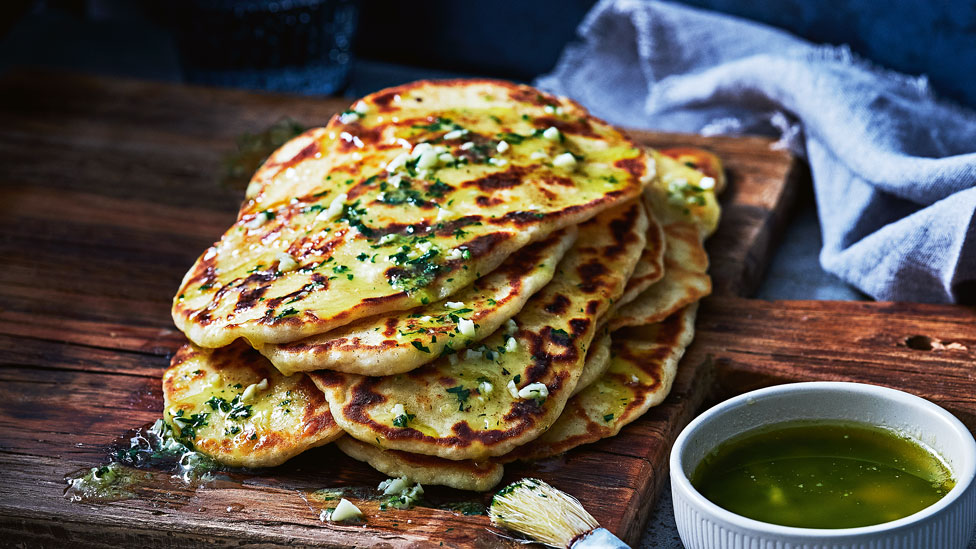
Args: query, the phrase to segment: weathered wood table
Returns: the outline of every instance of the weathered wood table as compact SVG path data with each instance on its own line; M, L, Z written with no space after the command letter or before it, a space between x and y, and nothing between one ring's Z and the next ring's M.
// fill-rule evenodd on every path
M104 463L109 445L128 430L149 423L161 415L160 375L183 338L169 320L170 299L192 260L232 222L243 192L217 183L221 160L242 133L260 131L286 116L308 126L323 124L346 102L36 72L16 72L0 78L0 422L0 543L39 546L186 546L208 543L217 545L504 546L508 542L486 531L487 519L429 506L381 512L364 502L369 518L364 526L325 525L303 495L328 486L375 486L381 475L327 447L308 452L282 467L239 476L196 491L160 476L158 485L143 488L138 498L106 504L74 504L62 497L67 473ZM508 467L506 481L532 474L576 495L604 526L635 543L661 487L667 484L666 458L674 437L704 403L760 386L802 380L856 380L904 389L944 405L972 429L976 427L976 316L973 308L896 303L787 301L767 302L750 299L789 211L792 194L806 173L800 163L762 138L731 139L634 132L639 141L655 147L690 145L712 149L725 159L730 179L721 227L709 243L716 292L700 308L697 337L682 363L671 396L616 437L543 462ZM471 499L469 494L431 488L431 500Z

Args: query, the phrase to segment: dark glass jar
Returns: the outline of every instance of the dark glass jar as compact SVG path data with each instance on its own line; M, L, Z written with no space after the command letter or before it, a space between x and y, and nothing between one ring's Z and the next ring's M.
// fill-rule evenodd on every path
M186 81L201 84L317 94L333 94L342 90L347 83L352 55L351 47L358 21L358 0L181 0L171 3L179 48Z

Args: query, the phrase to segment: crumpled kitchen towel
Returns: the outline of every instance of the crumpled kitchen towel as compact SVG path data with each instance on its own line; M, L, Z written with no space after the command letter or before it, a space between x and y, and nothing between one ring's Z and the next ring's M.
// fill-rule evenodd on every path
M553 72L537 79L537 86L578 100L598 116L621 126L710 134L777 133L782 144L807 157L811 167L824 244L820 257L822 266L878 300L976 303L976 113L935 99L924 77L912 78L875 67L853 56L846 47L816 46L777 29L732 17L659 1L603 0L592 9L578 29L581 40L567 47Z

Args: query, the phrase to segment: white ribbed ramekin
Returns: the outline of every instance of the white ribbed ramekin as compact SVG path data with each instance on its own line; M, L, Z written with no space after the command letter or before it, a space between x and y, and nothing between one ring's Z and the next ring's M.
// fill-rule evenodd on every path
M678 436L670 456L670 473L676 522L681 539L687 549L964 549L971 538L976 522L976 442L965 426L947 411L928 401L901 391L866 384L835 382L811 382L782 385L750 392L728 400L706 411L690 423ZM739 434L765 425L787 421L819 419L857 421L893 429L910 436L939 453L947 463L956 482L955 487L938 502L908 517L874 526L839 529L816 529L789 527L761 522L732 513L707 500L691 485L690 476L703 458L720 443Z

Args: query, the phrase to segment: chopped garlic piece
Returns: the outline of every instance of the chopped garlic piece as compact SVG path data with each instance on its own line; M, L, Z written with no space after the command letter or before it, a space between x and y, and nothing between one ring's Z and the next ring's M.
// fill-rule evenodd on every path
M536 151L532 153L531 152L530 159L535 160L540 160L549 158L549 155L542 151Z
M475 338L476 332L474 322L469 319L460 319L458 325L458 329L461 334L466 336L470 338Z
M386 181L395 188L399 188L402 181L402 177L399 173L391 176Z
M527 385L518 391L518 396L523 399L530 398L546 398L549 393L546 385L538 382L535 382Z
M509 143L503 140L498 143L498 144L496 148L497 152L501 154L504 153L510 149L510 147Z
M258 213L248 222L244 225L249 229L256 229L262 226L270 220L273 216L267 211L263 211Z
M410 154L410 158L413 159L419 158L421 156L426 152L433 150L433 146L425 142L421 142L423 143L419 143L415 146Z
M631 377L631 381L635 383L639 382L639 378L635 375L632 374Z
M278 271L283 272L289 272L294 270L298 267L298 263L296 261L292 256L284 252L280 252L276 257L278 261Z
M441 221L449 218L453 215L451 211L443 208L438 208L438 212L436 218L437 221Z
M714 178L710 177L703 177L699 182L698 187L704 190L711 190L715 188L716 183Z
M396 157L387 164L386 171L387 171L392 173L405 166L406 162L410 160L411 158L410 154L406 153L402 153Z
M546 139L554 141L561 139L561 134L559 130L555 127L550 127L544 131L542 135Z
M463 302L456 302L450 301L445 303L445 306L450 309L460 309L465 307L463 306L465 306Z
M249 402L253 400L259 391L265 391L268 387L268 381L265 377L261 382L254 384L249 385L243 392L241 395L241 402Z
M479 393L483 395L488 395L493 391L494 387L490 382L486 381L481 381L478 386Z
M463 251L459 248L454 248L447 254L446 259L449 260L455 260L463 258Z
M365 115L368 111L368 107L364 101L358 101L355 105L354 103L352 110L361 115Z
M519 398L519 391L514 381L515 380L510 380L507 386L508 389L510 393L513 398Z
M456 160L453 155L447 152L439 154L437 158L443 164L448 164L452 163Z
M409 487L409 482L406 476L400 476L402 477L388 479L383 481L378 485L377 489L383 491L383 495L390 495L401 492Z
M405 408L402 404L398 403L391 408L390 412L395 418L406 414Z
M328 517L331 522L342 522L348 520L356 519L362 517L362 513L359 508L344 498L342 498L337 506Z
M432 150L428 150L421 154L417 162L417 170L423 170L432 168L437 166L439 161L438 157L438 153Z
M443 135L443 140L449 140L458 139L470 132L466 129L455 129Z
M553 160L553 166L560 168L571 169L575 168L577 164L577 160L572 154L567 152L556 156Z
M500 158L492 157L488 159L488 163L493 165L495 166L502 167L506 165L507 165L508 161L506 159Z
M328 208L322 212L317 216L316 220L321 221L332 221L339 217L342 213L344 208L344 204L348 197L347 193L342 193L335 198L330 204Z
M470 142L466 142L460 146L460 150L466 151L474 147L475 145L474 143L469 141Z
M517 331L518 327L516 323L513 319L508 319L505 324L505 334L509 335L513 334Z
M357 112L345 112L340 115L339 119L342 124L349 124L359 120L360 116Z
M471 360L469 361L480 360L484 355L483 351L471 350L465 350L465 360Z
M506 352L513 352L517 350L518 345L518 341L513 337L509 337L506 342L505 347Z

